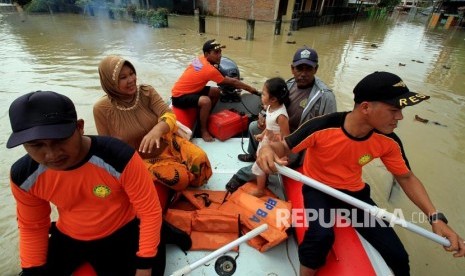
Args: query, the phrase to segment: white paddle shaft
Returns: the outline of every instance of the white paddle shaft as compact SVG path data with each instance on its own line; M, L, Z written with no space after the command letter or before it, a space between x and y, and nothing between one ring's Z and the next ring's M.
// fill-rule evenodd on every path
M279 173L304 184L327 194L363 210L376 217L384 220L396 225L399 225L409 230L427 238L444 246L448 247L451 245L449 240L436 234L398 217L393 214L355 198L344 193L329 186L315 180L287 167L279 165L275 163Z
M189 273L193 270L200 266L221 255L242 243L251 239L260 234L268 229L268 224L262 224L247 233L239 238L231 242L216 250L192 264L186 266L172 273L171 276L178 276L185 275Z

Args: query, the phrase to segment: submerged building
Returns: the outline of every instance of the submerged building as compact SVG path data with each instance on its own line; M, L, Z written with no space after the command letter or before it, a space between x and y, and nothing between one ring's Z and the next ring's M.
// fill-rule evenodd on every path
M202 14L265 21L282 21L291 22L294 29L305 27L329 24L353 19L357 14L357 6L349 4L348 0L176 0L172 2L172 10L179 13L192 14L196 11Z

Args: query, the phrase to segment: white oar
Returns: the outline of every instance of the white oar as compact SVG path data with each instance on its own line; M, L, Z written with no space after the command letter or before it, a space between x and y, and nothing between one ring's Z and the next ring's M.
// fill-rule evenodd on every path
M197 261L192 264L186 266L172 273L171 276L180 276L189 273L193 270L200 266L221 255L242 243L253 238L268 229L268 224L262 224L247 233L239 238L227 244L211 253Z
M399 225L409 230L427 238L444 246L448 247L451 245L449 240L425 229L398 217L393 214L355 198L304 175L292 169L276 164L279 173L302 183L325 193L363 210L376 217L387 221L393 224Z

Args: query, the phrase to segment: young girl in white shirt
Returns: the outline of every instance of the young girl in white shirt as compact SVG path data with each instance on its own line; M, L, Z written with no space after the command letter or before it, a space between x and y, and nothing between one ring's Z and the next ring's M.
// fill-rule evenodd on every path
M267 80L263 87L261 100L266 111L266 127L263 132L254 136L256 140L260 142L257 152L258 153L262 145L272 142L281 140L290 133L288 116L286 108L290 102L288 89L285 80L279 77L275 77ZM255 196L260 197L264 195L264 191L266 184L267 176L258 166L256 162L252 165L252 171L257 177L257 189L251 193Z

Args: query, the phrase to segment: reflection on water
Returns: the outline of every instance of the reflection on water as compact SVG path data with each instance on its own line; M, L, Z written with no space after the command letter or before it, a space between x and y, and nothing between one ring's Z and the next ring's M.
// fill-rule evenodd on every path
M428 102L404 110L404 120L397 131L402 138L413 170L425 184L437 207L446 213L452 226L465 236L465 221L459 207L465 194L465 188L461 183L465 174L465 135L463 131L465 124L465 51L465 30L429 30L425 28L426 19L410 22L397 15L383 22L362 21L302 29L292 33L285 24L280 36L273 36L274 24L256 21L254 41L245 41L246 22L232 19L206 18L206 34L198 35L198 24L195 17L173 16L169 18L170 29L153 29L143 25L76 15L48 15L28 16L23 20L18 16L0 15L0 58L1 62L0 103L0 228L1 238L0 275L11 275L19 271L14 201L8 188L8 168L24 152L22 148L6 151L5 144L10 131L7 111L11 101L21 94L35 90L54 90L68 95L77 105L78 113L86 122L86 133L95 134L91 105L102 95L98 78L97 67L100 60L108 54L120 54L135 64L140 82L152 84L167 99L173 84L193 57L201 53L201 46L207 38L216 38L228 46L223 53L238 64L244 81L260 89L267 78L275 76L290 77L290 63L295 50L305 43L319 52L320 64L318 74L335 92L340 110L352 109L352 88L362 77L376 70L390 71L399 74L411 89L432 96ZM437 245L405 230L397 230L411 256L412 275L461 275L465 269L464 259L454 260ZM403 193L395 189L389 202L387 199L393 179L374 162L366 171L365 179L372 184L374 196L381 206L391 210L401 207L406 220L413 220L418 209L408 201ZM413 120L415 114L448 127L420 123Z

